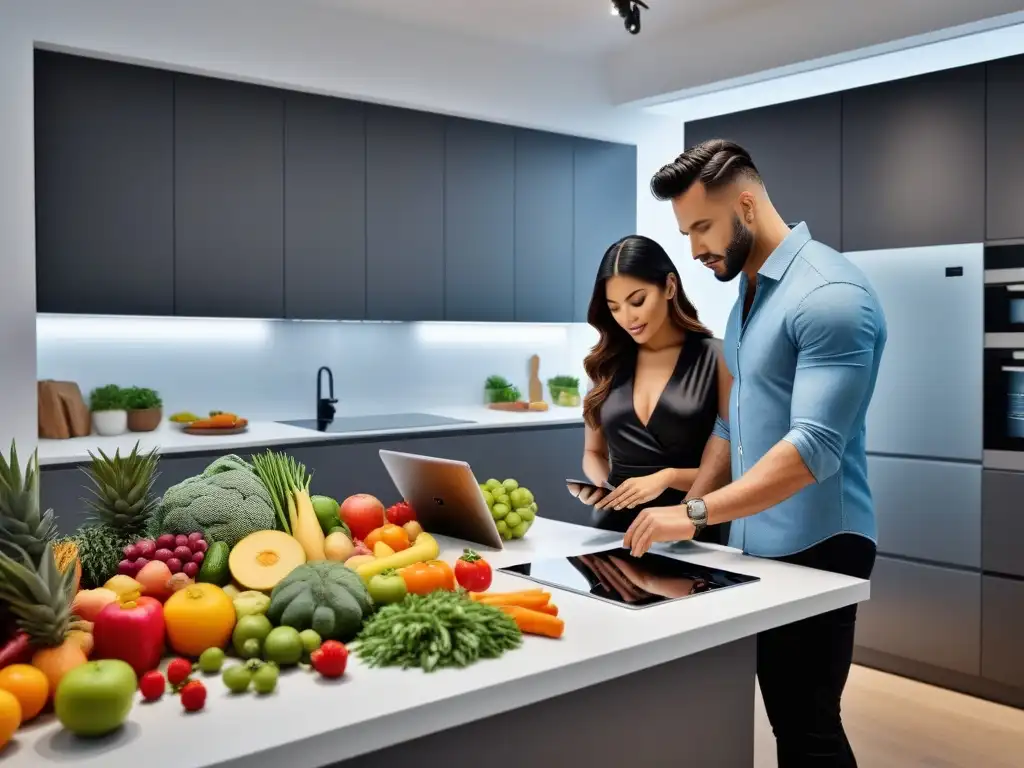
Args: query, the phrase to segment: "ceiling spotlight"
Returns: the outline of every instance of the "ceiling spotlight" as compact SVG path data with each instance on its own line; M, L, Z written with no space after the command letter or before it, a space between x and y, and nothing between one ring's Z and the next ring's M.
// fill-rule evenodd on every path
M621 17L624 21L624 26L629 33L635 35L639 34L641 26L640 8L649 9L648 5L642 0L611 0L611 14Z

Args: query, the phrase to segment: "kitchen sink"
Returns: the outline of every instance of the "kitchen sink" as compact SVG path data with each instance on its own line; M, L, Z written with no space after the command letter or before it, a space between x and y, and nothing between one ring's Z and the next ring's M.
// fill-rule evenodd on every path
M360 416L341 416L327 422L312 419L281 421L277 423L329 433L346 433L366 431L382 431L412 429L461 424L471 424L476 422L422 413L399 413L397 414L375 414Z

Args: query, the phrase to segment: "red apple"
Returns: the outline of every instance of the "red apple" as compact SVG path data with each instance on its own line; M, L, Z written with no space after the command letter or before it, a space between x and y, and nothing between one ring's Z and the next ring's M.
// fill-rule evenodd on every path
M385 508L380 500L370 494L356 494L345 499L339 508L339 518L346 523L355 539L365 539L371 531L382 526L385 521Z

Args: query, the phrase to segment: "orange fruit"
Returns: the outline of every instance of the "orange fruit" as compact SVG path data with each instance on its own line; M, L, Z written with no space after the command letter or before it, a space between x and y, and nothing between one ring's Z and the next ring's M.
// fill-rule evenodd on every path
M5 690L14 696L20 704L22 722L26 722L34 718L41 712L47 701L49 694L49 685L46 675L40 670L28 664L14 664L0 670L0 690Z
M8 744L21 723L21 708L17 698L13 694L0 689L0 750Z

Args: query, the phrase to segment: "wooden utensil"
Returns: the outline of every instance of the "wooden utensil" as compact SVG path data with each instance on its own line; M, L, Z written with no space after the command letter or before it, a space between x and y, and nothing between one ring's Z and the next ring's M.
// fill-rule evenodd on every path
M543 393L543 387L539 376L540 360L539 355L535 354L529 359L529 383L528 387L529 393L529 402L540 402L544 400Z

